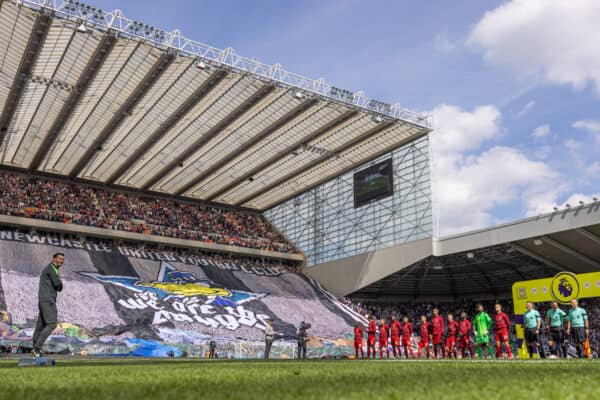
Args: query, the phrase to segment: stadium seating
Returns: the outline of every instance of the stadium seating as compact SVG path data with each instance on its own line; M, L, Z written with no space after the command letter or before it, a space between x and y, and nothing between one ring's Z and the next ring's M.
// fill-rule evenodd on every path
M259 249L293 253L298 251L260 215L246 212L229 210L212 207L202 207L197 204L104 189L0 171L0 214L18 216L132 232L171 237Z

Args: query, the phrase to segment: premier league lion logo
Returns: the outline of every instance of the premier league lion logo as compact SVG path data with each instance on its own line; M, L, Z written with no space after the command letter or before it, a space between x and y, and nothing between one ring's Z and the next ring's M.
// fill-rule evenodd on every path
M552 282L552 297L557 301L563 304L567 304L571 299L576 298L579 294L579 283L576 276L574 274L566 272L561 272L555 276Z
M565 278L561 278L559 281L558 286L558 290L561 295L562 296L566 298L571 296L573 292L573 288L570 282Z

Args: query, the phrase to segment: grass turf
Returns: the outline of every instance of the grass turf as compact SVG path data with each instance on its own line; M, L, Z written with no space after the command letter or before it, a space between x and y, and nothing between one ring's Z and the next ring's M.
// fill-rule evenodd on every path
M17 360L0 360L0 399L124 399L128 400L147 399L273 399L404 399L419 400L454 399L503 400L515 398L528 399L594 399L600 394L600 362L588 360L516 361L426 361L414 362L392 361L262 361L126 360L57 360L57 367L16 367Z

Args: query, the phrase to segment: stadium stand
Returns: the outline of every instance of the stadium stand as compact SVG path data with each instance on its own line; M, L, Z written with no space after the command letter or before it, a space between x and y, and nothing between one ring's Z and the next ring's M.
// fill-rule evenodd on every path
M352 345L346 339L356 321L364 322L364 318L344 305L308 277L295 271L295 266L282 261L194 252L183 249L173 250L132 243L118 245L98 239L89 238L83 243L76 237L39 232L31 233L13 229L1 229L0 234L0 310L7 312L12 319L11 323L0 322L0 342L5 346L28 346L37 314L37 286L40 272L56 251L64 252L66 260L60 275L69 294L58 297L59 325L46 346L47 351L66 353L109 354L164 355L171 351L176 355L202 356L209 340L215 337L221 357L260 357L264 347L262 342L265 322L270 319L278 336L272 354L277 357L294 357L296 327L304 320L312 322L310 356L340 355Z
M5 172L0 172L0 214L17 216L124 231L171 237L289 253L294 253L298 251L261 216L253 213L200 206L200 205L124 192L111 191L106 189Z

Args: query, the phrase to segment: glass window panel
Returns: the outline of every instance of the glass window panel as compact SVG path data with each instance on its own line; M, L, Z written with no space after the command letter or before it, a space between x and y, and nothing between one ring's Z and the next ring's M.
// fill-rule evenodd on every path
M367 165L392 157L394 169L394 195L354 210L353 199L353 173L357 170L363 169L365 165L297 196L265 212L266 217L292 240L306 254L308 265L313 265L370 251L383 247L391 246L432 236L432 216L429 171L429 156L428 137L425 136L373 161Z

